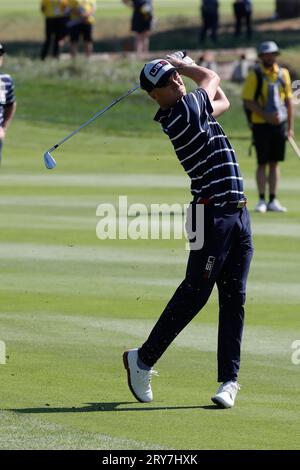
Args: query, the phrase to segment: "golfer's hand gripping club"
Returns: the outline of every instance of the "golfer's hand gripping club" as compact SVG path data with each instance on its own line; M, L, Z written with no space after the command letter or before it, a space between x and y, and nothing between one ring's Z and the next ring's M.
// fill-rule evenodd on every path
M175 67L180 69L181 65L182 67L182 62L187 65L191 65L195 64L195 61L186 54L186 51L178 51L176 52L175 52L166 56L166 59Z

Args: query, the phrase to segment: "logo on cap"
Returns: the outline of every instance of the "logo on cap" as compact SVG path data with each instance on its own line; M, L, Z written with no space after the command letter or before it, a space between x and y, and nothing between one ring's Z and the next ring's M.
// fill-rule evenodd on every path
M166 65L168 65L168 62L163 60L160 61L154 65L152 69L150 70L149 74L154 77L158 74L159 70Z

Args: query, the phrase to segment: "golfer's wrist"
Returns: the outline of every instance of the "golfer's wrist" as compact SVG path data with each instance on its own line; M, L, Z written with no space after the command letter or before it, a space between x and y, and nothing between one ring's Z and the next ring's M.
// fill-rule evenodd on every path
M184 62L182 62L182 64L176 67L177 72L183 75L189 76L189 71L194 71L195 67L195 65L187 64Z

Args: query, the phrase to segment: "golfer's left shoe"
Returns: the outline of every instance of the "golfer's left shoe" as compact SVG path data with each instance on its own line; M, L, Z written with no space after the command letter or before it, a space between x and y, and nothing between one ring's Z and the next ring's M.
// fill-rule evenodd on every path
M268 203L267 208L268 211L275 212L287 212L287 208L282 206L278 200L276 199L272 200L274 201Z
M137 363L138 357L138 349L132 349L123 353L123 358L124 366L127 371L128 381L129 388L136 399L141 402L150 402L153 400L153 396L151 386L151 379L153 375L158 375L158 373L152 369L152 368L148 370L140 368Z
M240 388L240 386L237 382L233 381L228 381L224 383L223 383L218 389L216 393L211 399L215 404L221 408L232 408L234 405L237 393Z

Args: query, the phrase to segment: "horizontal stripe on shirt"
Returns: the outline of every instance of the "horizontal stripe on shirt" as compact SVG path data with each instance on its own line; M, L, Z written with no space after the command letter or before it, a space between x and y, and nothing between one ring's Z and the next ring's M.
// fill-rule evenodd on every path
M14 103L15 102L14 89L13 81L10 75L6 74L0 74L0 125L2 125L4 118L4 111L5 107L10 105Z
M179 161L188 175L191 179L191 194L210 199L222 199L234 200L243 198L243 181L234 150L219 123L212 116L213 110L206 91L202 89L198 89L185 95L171 108L167 110L159 110L154 119L160 122L164 131L170 139L173 145Z

